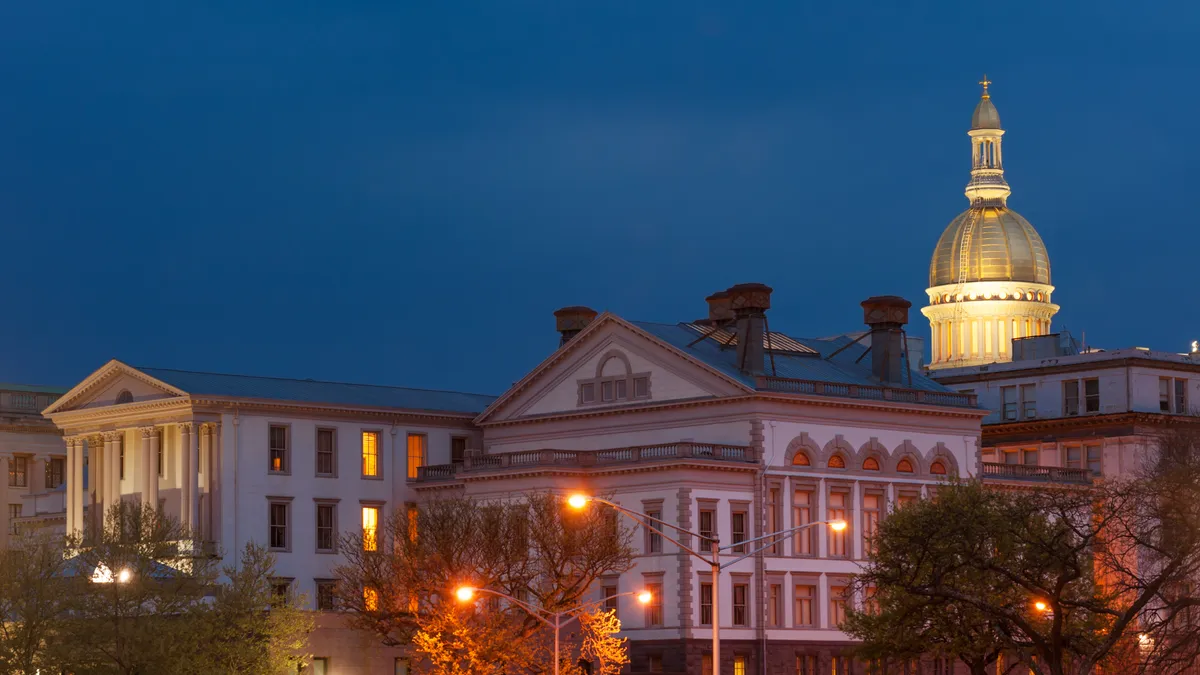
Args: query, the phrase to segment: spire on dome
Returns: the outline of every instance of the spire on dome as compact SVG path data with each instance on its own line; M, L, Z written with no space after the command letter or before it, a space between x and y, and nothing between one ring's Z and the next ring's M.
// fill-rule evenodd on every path
M1000 118L997 110L991 99L988 87L992 83L985 74L979 83L983 88L980 102L976 106L972 119L971 130L982 129L1001 129Z
M1003 161L1001 149L1001 138L1005 132L1001 129L999 114L991 99L988 86L993 83L985 75L979 83L983 88L981 98L974 111L971 129L968 133L972 140L972 166L971 177L966 190L966 195L973 206L989 203L1003 205L1010 193L1010 189L1003 176Z

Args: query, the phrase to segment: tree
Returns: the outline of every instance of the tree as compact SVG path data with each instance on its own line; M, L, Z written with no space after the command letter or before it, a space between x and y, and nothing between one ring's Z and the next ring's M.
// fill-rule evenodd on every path
M624 665L630 663L627 646L628 638L616 638L621 629L621 624L614 610L596 610L589 613L581 614L579 618L583 634L581 649L581 657L588 661L597 660L600 668L594 675L619 675Z
M0 617L5 617L0 623L0 671L8 673L32 673L52 670L53 664L46 652L47 637L57 631L68 595L62 591L65 562L62 539L43 533L35 533L17 537L10 541L10 549L0 551Z
M201 606L197 622L206 629L198 660L208 665L203 672L276 674L293 673L308 662L307 636L313 630L314 622L311 613L302 610L303 598L288 594L280 596L272 585L275 556L261 545L251 542L244 548L238 565L224 567L224 575L229 581L219 587L213 603Z
M458 664L472 672L488 672L488 668L507 666L510 671L546 664L549 640L544 625L513 605L481 597L477 604L463 606L452 596L455 588L466 585L505 593L552 613L578 607L602 576L626 571L631 565L630 532L621 530L610 512L594 510L579 512L565 509L555 495L535 492L515 500L483 502L467 497L442 498L390 516L378 532L347 534L340 541L345 563L336 569L338 602L352 626L374 632L385 645L410 644L432 664L433 672L451 674L457 671L437 666L454 654Z
M1089 672L1127 661L1135 643L1144 647L1138 668L1153 668L1158 672L1180 672L1196 660L1200 631L1194 591L1200 575L1200 438L1191 429L1164 435L1139 476L1108 479L1089 488L1006 491L990 489L977 482L946 484L930 502L899 511L882 523L876 543L879 552L858 578L859 585L876 587L882 610L880 622L891 621L898 631L914 624L931 628L907 648L934 651L948 647L946 631L924 622L933 611L949 611L979 638L969 642L971 660L986 656L997 648L1026 655L1033 671L1055 675ZM863 619L858 627L869 649L883 646L884 627Z

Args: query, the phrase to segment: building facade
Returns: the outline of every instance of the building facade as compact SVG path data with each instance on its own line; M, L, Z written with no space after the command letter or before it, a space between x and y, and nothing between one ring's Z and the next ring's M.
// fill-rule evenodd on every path
M225 566L234 563L247 542L256 541L276 552L278 581L305 595L320 616L310 647L324 661L326 675L390 673L404 652L381 647L375 637L345 628L327 600L341 534L377 527L390 511L414 500L408 481L422 464L452 462L480 441L472 421L493 399L485 395L131 367L112 360L58 399L45 413L66 435L65 529L85 535L98 525L105 509L121 501L152 503L193 531L202 551L222 555Z
M852 641L836 627L848 603L860 601L842 594L869 552L868 537L894 507L925 496L948 476L977 474L980 410L973 395L952 393L907 366L902 344L909 303L898 298L874 298L863 303L871 339L870 351L848 338L803 339L764 330L771 289L751 283L709 297L710 317L699 322L664 324L631 321L577 307L559 311L562 347L500 397L475 421L483 433L483 450L460 463L421 468L413 486L422 499L449 492L496 500L535 489L595 494L699 534L715 534L723 545L736 545L722 558L731 565L716 584L709 567L648 530L635 533L635 568L603 583L595 598L649 588L656 599L645 609L625 597L613 603L631 641L631 673L711 673L711 626L721 624L723 673L843 673L861 670L847 654ZM782 540L764 553L735 562L756 547L735 544L809 522L846 519L848 530L836 534L820 524ZM713 593L719 593L719 616L713 616Z
M59 388L0 383L0 477L1 502L6 506L1 516L4 520L0 535L0 546L7 547L11 538L24 531L45 529L56 532L65 532L64 504L66 475L66 449L60 430L39 413L66 391Z

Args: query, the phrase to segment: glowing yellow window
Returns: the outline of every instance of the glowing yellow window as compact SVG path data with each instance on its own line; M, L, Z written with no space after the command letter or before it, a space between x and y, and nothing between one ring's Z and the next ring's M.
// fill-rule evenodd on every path
M418 510L415 504L411 504L407 506L406 512L408 525L408 534L409 538L412 542L416 542L418 533Z
M374 551L378 550L378 530L379 508L374 506L364 506L362 509L362 529L363 547L365 551Z
M379 432L365 431L362 434L362 475L366 477L376 477L380 476L379 458Z
M418 476L418 468L426 466L426 449L427 437L423 434L409 434L407 437L407 477L415 480Z
M373 612L378 610L379 600L379 594L377 590L368 586L363 589L364 610Z
M734 660L734 675L746 675L746 660L744 656L736 656Z

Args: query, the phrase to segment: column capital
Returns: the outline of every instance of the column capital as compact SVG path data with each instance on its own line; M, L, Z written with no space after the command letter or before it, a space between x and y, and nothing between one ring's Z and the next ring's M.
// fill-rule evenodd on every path
M189 421L190 422L179 422L178 425L179 430L184 433L191 433L194 427L194 423Z
M142 438L146 439L150 438L156 434L156 426L144 426L139 428Z
M117 440L122 439L124 435L123 431L114 430L105 432L102 434L104 441Z
M215 432L215 425L212 423L203 423L199 425L201 434L205 436L212 436Z

